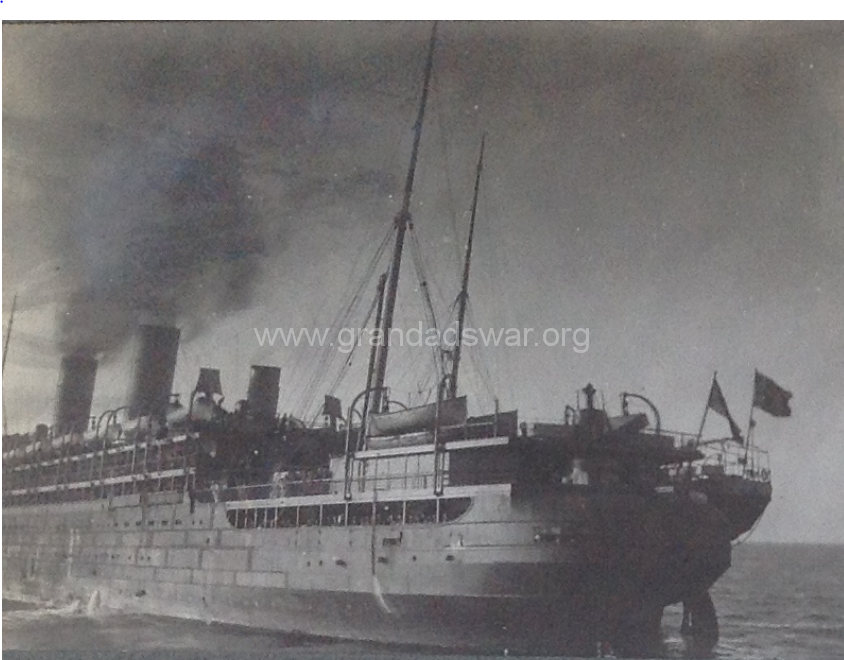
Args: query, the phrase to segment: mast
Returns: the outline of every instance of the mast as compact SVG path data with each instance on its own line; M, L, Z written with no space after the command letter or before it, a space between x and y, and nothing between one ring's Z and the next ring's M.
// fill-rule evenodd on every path
M16 305L18 294L16 293L13 299L10 315L6 330L6 335L4 339L4 342L2 358L2 368L1 366L0 371L4 376L6 360L8 353L9 344L13 325L13 321L16 309ZM6 412L5 399L3 396L2 407L2 413L3 433L5 436L8 432L8 422Z
M482 170L485 139L485 134L482 140L476 173L468 239L466 247L462 283L459 298L457 341L452 360L452 367L448 397L453 398L457 395L459 366L461 357L462 337L464 329L465 316L468 299L468 289L471 259L479 189Z
M4 374L10 339L13 325L13 321L16 309L16 304L18 295L16 293L13 299L10 316L6 330L6 335L4 341L2 360L2 374Z
M379 352L374 387L376 388L373 408L375 412L380 412L385 402L383 390L388 353L390 333L392 328L405 234L411 219L410 207L415 173L432 68L437 26L434 22L429 45L421 99L414 130L414 138L410 162L405 186L402 206L395 219L396 229L396 240L390 269L384 309L383 330L381 337L382 344Z
M372 387L377 356L379 352L379 342L372 343L368 366L366 388L361 424L362 433L365 432L365 427L370 407L370 402L372 398ZM377 291L377 305L375 323L375 328L380 329L382 322L382 318L387 277L386 271L380 276Z

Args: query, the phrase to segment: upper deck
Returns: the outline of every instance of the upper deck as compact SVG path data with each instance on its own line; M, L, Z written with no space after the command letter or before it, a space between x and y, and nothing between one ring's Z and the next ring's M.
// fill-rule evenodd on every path
M770 478L766 451L737 444L730 439L699 442L696 435L648 427L645 414L608 417L602 410L573 411L562 421L519 422L517 411L465 418L462 423L443 425L430 430L374 436L352 441L358 429L289 429L282 435L276 428L257 433L234 426L166 433L141 420L134 427L116 432L114 426L55 437L42 429L39 435L4 437L3 468L3 505L63 501L95 500L120 495L187 490L201 499L248 500L284 497L339 496L349 499L380 490L429 490L440 496L444 488L504 484L519 486L557 483L623 485L644 489L667 488L677 479L717 479L725 476L766 483ZM316 458L302 459L303 452L289 448L317 447ZM216 458L209 456L209 446L221 449ZM261 465L254 465L253 456L260 456ZM349 451L342 451L343 435Z

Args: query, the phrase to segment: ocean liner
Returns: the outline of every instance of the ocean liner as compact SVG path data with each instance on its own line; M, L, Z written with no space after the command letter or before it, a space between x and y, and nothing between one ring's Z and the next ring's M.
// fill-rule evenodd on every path
M93 353L75 353L62 358L53 425L3 437L3 597L58 602L96 600L102 607L351 639L522 653L646 655L660 652L662 610L670 604L685 603L684 631L697 652L709 653L717 641L717 622L708 590L730 566L731 542L753 527L771 498L770 478L760 449L664 430L654 403L637 394L623 393L620 414L610 416L589 384L576 404L557 412L558 422L530 422L507 410L471 417L459 386L460 342L446 354L433 402L408 408L391 399L385 380L389 342L372 346L366 385L345 410L335 398L326 396L325 419L318 427L278 413L280 370L274 366L253 365L246 399L232 412L221 406L220 372L202 368L195 389L181 401L171 393L181 332L172 326L140 326L137 357L126 406L90 417L98 361ZM393 257L378 284L375 326L390 336L434 50L431 39L402 206L396 218ZM481 162L478 167L459 304L459 328L463 327Z

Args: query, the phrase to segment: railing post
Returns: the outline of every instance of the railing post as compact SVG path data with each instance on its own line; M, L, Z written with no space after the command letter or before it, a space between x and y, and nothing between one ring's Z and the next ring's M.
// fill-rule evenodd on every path
M445 452L439 434L439 423L440 405L450 376L446 375L440 382L438 388L433 431L434 451L434 494L437 498L443 494L444 486Z
M371 387L366 389L357 395L350 405L347 420L345 450L344 491L344 499L348 501L352 498L352 478L353 456L354 452L351 447L352 421L356 405L362 397L369 396L373 391L386 389L384 388ZM365 438L369 413L365 416L361 416L361 424L359 430L355 451Z

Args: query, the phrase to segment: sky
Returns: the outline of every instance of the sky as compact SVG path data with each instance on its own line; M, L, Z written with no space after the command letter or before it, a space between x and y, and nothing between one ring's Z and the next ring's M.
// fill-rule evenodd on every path
M560 419L586 382L594 383L612 413L623 390L644 394L658 405L665 428L697 432L714 371L735 418L746 429L756 368L793 392L792 417L779 420L757 410L756 442L769 451L775 493L754 540L844 542L844 99L844 28L834 23L443 23L439 25L432 82L411 209L418 250L406 248L395 324L405 329L427 320L418 282L427 281L440 327L453 318L480 139L487 136L470 289L472 328L535 328L527 345L468 349L460 380L473 414L491 411L494 397L527 420ZM282 367L281 410L312 417L324 393L332 391L347 403L363 387L366 347L349 354L331 349L259 345L255 329L362 327L387 257L367 268L400 209L430 23L228 23L4 24L3 29L3 319L7 322L14 294L19 297L2 388L10 431L50 420L61 354L90 351L100 359L94 410L122 405L128 388L134 327L143 322L173 323L183 329L175 389L190 392L200 366L219 367L228 404L245 395L250 363ZM394 348L387 378L395 399L423 402L433 386L430 349ZM546 328L588 328L589 347L533 345ZM726 436L727 422L711 413L703 436Z

